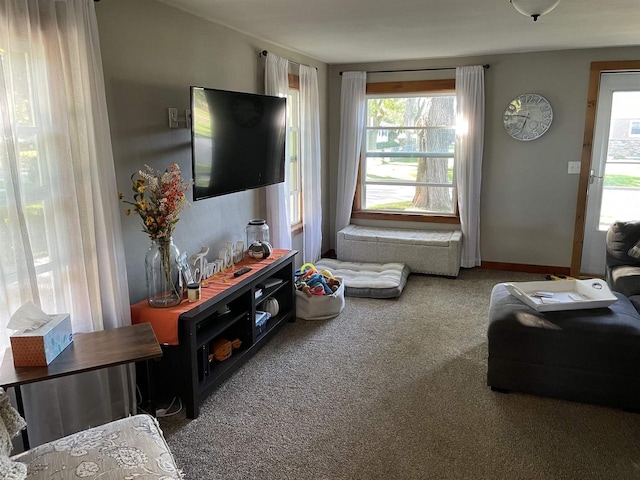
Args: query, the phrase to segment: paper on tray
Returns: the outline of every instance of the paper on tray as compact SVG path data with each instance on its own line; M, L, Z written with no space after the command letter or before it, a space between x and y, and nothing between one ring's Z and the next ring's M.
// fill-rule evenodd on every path
M37 329L50 322L53 317L43 312L36 304L30 301L20 307L11 317L6 328L17 331L28 331Z

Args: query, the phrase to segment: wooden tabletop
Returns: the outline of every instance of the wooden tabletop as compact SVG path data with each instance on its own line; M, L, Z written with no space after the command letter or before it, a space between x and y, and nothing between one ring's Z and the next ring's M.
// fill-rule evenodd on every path
M103 368L161 357L162 351L150 324L143 323L113 329L87 333L80 333L74 334L72 343L46 367L14 367L11 348L7 348L0 368L0 386L6 388L34 382Z

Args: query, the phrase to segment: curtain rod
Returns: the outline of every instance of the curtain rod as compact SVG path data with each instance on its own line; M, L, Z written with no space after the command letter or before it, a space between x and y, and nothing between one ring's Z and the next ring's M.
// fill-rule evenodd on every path
M435 67L431 68L427 68L409 69L385 70L366 71L366 73L387 73L406 72L429 71L450 70L454 70L458 67ZM490 64L486 64L482 66L485 70L490 68ZM342 75L344 71L340 71L339 74Z
M299 66L303 65L309 67L311 66L304 64L287 59L288 62ZM266 50L262 50L259 55L262 56L267 56L269 52ZM315 67L313 67L317 70L319 68Z

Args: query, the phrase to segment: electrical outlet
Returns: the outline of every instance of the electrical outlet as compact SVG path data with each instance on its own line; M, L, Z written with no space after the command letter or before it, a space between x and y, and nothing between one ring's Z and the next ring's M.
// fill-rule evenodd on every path
M581 162L577 161L569 161L568 164L568 174L579 174L581 169Z
M178 115L177 108L168 108L169 129L170 128L178 128Z

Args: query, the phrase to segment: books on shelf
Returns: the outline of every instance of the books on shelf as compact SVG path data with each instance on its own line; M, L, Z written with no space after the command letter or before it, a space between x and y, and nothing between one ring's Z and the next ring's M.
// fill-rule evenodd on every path
M263 293L263 289L259 287L256 287L255 291L254 289L254 298L257 299L261 297Z
M264 281L260 286L263 288L269 288L282 284L284 280L279 278L273 277Z

